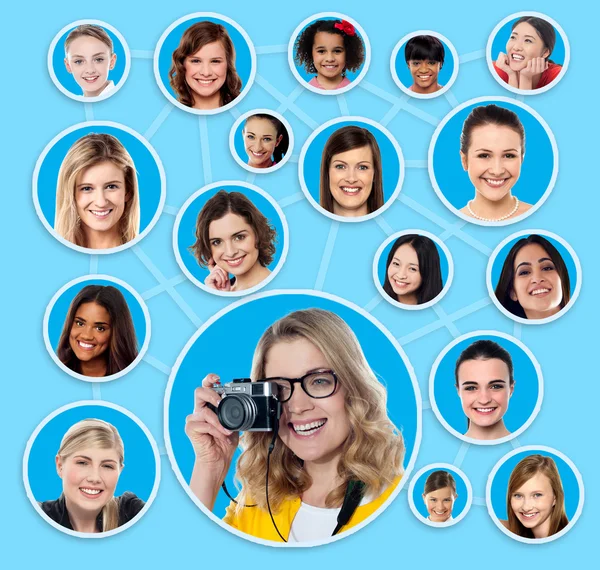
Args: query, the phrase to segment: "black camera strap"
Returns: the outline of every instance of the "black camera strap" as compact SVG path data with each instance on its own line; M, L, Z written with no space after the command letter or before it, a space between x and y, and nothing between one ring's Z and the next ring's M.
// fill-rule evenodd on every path
M350 520L360 503L364 495L365 485L362 481L351 480L348 484L344 498L343 504L337 518L337 524L332 534L332 536L336 535Z

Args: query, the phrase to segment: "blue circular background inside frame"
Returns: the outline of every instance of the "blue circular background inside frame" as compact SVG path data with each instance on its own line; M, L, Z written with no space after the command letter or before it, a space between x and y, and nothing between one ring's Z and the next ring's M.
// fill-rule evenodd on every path
M387 263L387 258L396 240L392 240L385 248L382 252L377 263L379 284L384 285L387 272L386 261ZM444 251L436 241L432 240L435 245L440 257L440 266L443 286L445 286L447 282L449 267L448 259Z
M458 210L466 206L467 202L474 198L475 190L466 171L462 167L460 152L460 137L465 119L474 108L494 104L515 112L521 121L525 131L525 154L519 179L512 189L512 193L521 201L534 205L540 200L549 187L554 169L554 156L550 137L540 122L531 114L521 107L502 101L480 101L457 112L444 126L440 132L434 147L432 168L439 188L451 205Z
M387 405L389 417L403 435L406 449L404 464L405 469L415 450L418 416L416 394L408 371L397 351L380 329L358 312L333 300L315 296L297 293L260 298L244 304L223 315L206 329L196 340L182 360L173 382L168 407L168 431L174 459L185 481L189 483L194 462L194 452L184 431L185 417L193 411L194 391L201 383L204 376L210 372L218 373L223 384L235 378L249 377L254 349L262 333L277 320L293 311L316 307L334 312L344 320L356 334L369 364L387 390L388 398ZM230 501L223 492L219 492L213 511L217 517L222 517ZM239 449L234 456L226 480L229 491L235 496L234 478ZM236 339L236 357L231 359L231 344L229 339L233 335Z
M528 421L535 409L538 400L540 387L536 369L526 352L518 345L500 336L488 335L476 335L460 342L449 350L440 362L435 375L434 384L435 401L441 415L450 426L460 434L465 434L468 428L467 419L463 411L455 383L455 365L461 352L477 340L492 340L508 351L512 357L515 383L513 394L509 401L508 408L503 418L507 429L512 433L518 430Z
M74 95L84 96L82 89L76 82L73 75L67 71L64 61L66 56L64 47L66 38L77 26L74 26L63 34L58 41L52 55L52 63L54 71L58 80L62 86ZM114 68L108 72L108 79L114 82L115 86L119 84L123 77L125 71L127 54L119 38L109 29L94 23L103 29L109 36L113 43L113 50L117 57ZM101 92L99 96L104 95Z
M145 433L131 418L119 411L105 406L85 405L71 408L62 412L48 422L37 435L30 452L27 469L27 475L32 492L37 501L55 500L62 494L62 479L57 475L55 459L62 438L69 428L79 421L92 418L104 420L116 427L123 441L125 450L124 467L120 475L114 496L120 496L126 491L130 491L146 502L149 498L156 480L156 466L153 448Z
M283 222L278 213L270 201L255 191L245 187L232 184L228 185L222 185L202 193L190 203L181 217L177 237L177 246L183 262L190 273L202 283L210 272L207 267L201 267L189 249L196 241L196 221L199 213L206 202L221 190L240 192L250 200L267 219L276 231L276 250L271 263L267 267L272 271L278 264L284 249L284 229Z
M169 81L169 73L172 63L172 55L179 45L182 35L188 28L197 23L207 21L222 25L226 30L229 35L234 46L236 55L235 64L236 71L242 82L241 92L247 87L250 78L252 67L252 60L250 48L246 40L237 28L228 22L214 17L196 17L182 22L169 32L162 45L158 57L158 66L160 77L164 86L173 98L177 100L177 95L173 90Z
M530 449L529 450L521 452L507 459L497 471L492 482L491 489L491 498L493 511L500 520L507 520L508 516L507 511L507 496L508 484L510 476L517 463L526 457L536 454L551 457L555 462L561 478L565 497L565 509L567 517L570 522L575 515L580 499L580 491L578 482L574 472L568 464L558 456L549 451L543 450L538 451Z
M466 507L468 496L468 492L466 484L463 478L457 473L450 468L442 467L435 467L421 474L415 483L413 490L413 501L416 508L419 513L423 518L427 519L429 514L422 495L424 491L425 484L428 476L437 471L445 471L451 474L455 481L457 494L452 511L452 518L455 519L462 514Z
M413 83L413 78L409 68L405 59L405 47L409 40L400 46L394 64L397 75L401 82L406 88L410 88ZM438 82L443 88L447 85L451 78L456 64L451 50L445 42L438 37L444 48L444 63L438 75Z
M388 201L396 189L400 175L400 162L396 149L386 134L371 124L358 121L341 121L329 126L322 131L311 141L304 158L304 179L310 194L319 205L320 201L320 169L323 150L328 139L333 133L346 126L356 126L367 129L375 138L380 149L381 157L383 186L384 192L384 204Z
M140 234L147 228L157 212L160 203L162 190L160 171L152 154L146 146L137 138L131 134L117 127L102 125L92 125L79 128L61 137L47 153L40 167L37 183L37 194L41 210L50 227L54 227L56 207L56 195L58 175L63 161L72 145L78 140L84 136L91 133L112 135L120 141L129 153L135 165L138 181L138 189L140 208Z
M241 161L247 164L249 159L243 136L243 130L247 121L255 115L251 115L241 122L234 135L234 147L238 157ZM284 123L283 127L288 134L288 141L292 135L291 135ZM279 162L272 166L276 166L285 159L286 153ZM268 172L272 167L264 169L264 172ZM279 120L276 116L272 117ZM288 147L288 153L291 151Z
M492 51L491 55L492 61L496 61L500 52L506 53L506 46L512 32L512 25L521 18L519 17L508 22L499 29L492 43ZM565 57L565 47L562 35L560 33L556 28L554 28L556 35L556 44L549 58L556 64L563 65Z
M559 252L566 266L570 280L570 292L572 297L575 290L579 276L577 272L574 260L570 252L558 241L541 232L539 235L549 241ZM491 275L492 288L495 290L498 283L504 262L506 259L510 250L515 244L519 240L526 238L534 233L519 236L507 243L498 253L494 259L492 266Z
M85 287L89 285L100 285L104 286L109 285L114 287L120 291L124 296L131 314L137 338L137 348L139 353L146 337L146 322L143 310L138 301L132 293L124 287L117 283L109 280L99 279L91 279L76 283L63 292L56 301L50 313L48 323L48 335L52 348L56 352L62 331L69 309L71 303L75 296Z
M296 44L297 38L303 33L306 28L318 21L339 20L339 18L333 17L322 17L311 21L300 31L294 40L294 65L297 71L304 81L308 82L316 76L316 72L308 73L303 65L299 65L296 61L296 53L297 55ZM367 57L365 41L358 29L355 27L356 34L362 41L364 52L364 60L361 66L355 71L346 70L346 78L352 82L355 80L362 71L367 61L366 55Z

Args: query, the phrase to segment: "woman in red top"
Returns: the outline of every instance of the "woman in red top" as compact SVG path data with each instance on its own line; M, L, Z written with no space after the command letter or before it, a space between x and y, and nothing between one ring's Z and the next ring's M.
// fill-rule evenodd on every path
M511 86L523 90L539 89L551 83L561 73L562 67L548 59L553 51L556 41L556 33L552 24L540 18L532 16L526 16L519 19L513 24L512 31L506 46L506 53L501 52L494 64L494 68L500 77Z

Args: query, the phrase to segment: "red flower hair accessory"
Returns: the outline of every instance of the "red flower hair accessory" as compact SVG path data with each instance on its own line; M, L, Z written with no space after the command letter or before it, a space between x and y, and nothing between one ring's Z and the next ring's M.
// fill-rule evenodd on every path
M344 33L349 36L355 36L356 34L355 28L350 22L343 20L341 20L341 21L334 24L334 28L341 30Z

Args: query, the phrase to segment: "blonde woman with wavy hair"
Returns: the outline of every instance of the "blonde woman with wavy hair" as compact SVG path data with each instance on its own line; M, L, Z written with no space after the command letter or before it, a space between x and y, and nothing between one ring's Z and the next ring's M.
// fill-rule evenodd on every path
M98 419L86 419L76 423L68 429L63 438L55 459L58 476L62 479L63 491L59 499L40 503L41 508L52 520L69 529L84 533L106 532L121 526L136 516L146 503L129 491L118 497L113 496L124 465L124 448L122 439L117 429L109 423Z
M112 135L90 133L77 140L70 148L61 165L58 176L56 200L55 231L66 240L79 246L94 249L107 249L117 247L134 239L139 234L140 214L138 184L135 166L131 157L119 140Z
M369 366L355 334L343 320L333 313L319 309L308 309L291 313L270 326L261 337L254 354L251 376L253 381L274 381L280 386L279 399L283 402L277 440L270 458L268 500L265 485L269 447L274 432L246 432L241 436L224 428L213 411L206 405L217 406L221 397L210 387L220 379L216 374L209 374L195 393L195 411L186 420L186 432L193 446L196 458L190 484L191 490L208 509L212 510L218 491L224 480L239 440L242 452L237 464L237 478L241 483L241 490L235 502L230 503L224 520L235 528L259 538L277 541L298 542L323 539L331 536L347 491L356 481L364 484L362 499L349 520L340 530L344 531L360 523L382 506L399 482L403 472L404 444L402 436L387 416L386 391Z

